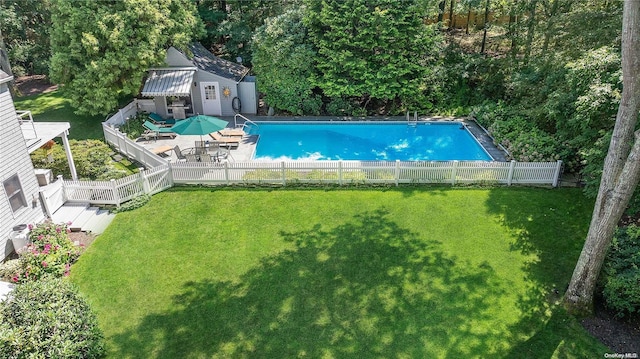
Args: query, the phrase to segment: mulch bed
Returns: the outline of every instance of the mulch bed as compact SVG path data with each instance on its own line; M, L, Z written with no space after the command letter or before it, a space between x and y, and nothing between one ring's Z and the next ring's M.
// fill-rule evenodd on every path
M45 75L34 75L30 76L19 77L15 79L15 85L19 93L18 96L27 96L50 92L55 90L59 87L57 85L51 84Z

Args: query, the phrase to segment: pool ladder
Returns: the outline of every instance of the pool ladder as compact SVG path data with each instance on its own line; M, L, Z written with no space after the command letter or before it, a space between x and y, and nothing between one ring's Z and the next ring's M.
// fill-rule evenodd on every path
M414 112L414 114L413 118L410 118L409 112L408 110L406 114L407 122L408 126L414 127L417 126L418 120L417 111Z

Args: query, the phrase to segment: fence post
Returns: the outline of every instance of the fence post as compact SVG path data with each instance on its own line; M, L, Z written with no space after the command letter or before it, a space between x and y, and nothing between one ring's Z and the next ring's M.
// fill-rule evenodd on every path
M395 167L395 183L396 187L399 186L400 167L400 161L398 160L396 160Z
M458 161L456 160L454 161L453 161L451 177L451 184L454 185L456 184L457 169L458 165Z
M285 186L286 186L286 182L285 167L285 161L282 161L281 163L281 167L282 185Z
M339 160L338 163L338 183L341 187L343 184L343 165L342 160Z
M117 207L120 207L120 199L115 179L111 179L110 181L111 183L113 194L114 200Z
M229 162L224 162L225 176L226 184L229 185L230 183L229 165Z
M144 172L144 168L140 167L139 170L140 179L142 183L143 193L146 194L150 194L150 187L146 176Z
M58 175L57 178L57 180L61 182L61 188L64 201L65 203L68 199L67 193L66 189L65 182L62 175Z
M555 173L554 171L553 187L557 187L559 182L559 178L561 173L562 165L562 160L558 160L556 164Z
M167 178L171 187L173 187L175 182L174 183L173 172L173 165L171 161L171 159L168 159L167 167L168 169Z
M507 178L507 185L509 186L513 185L512 184L514 169L516 162L515 160L511 160Z

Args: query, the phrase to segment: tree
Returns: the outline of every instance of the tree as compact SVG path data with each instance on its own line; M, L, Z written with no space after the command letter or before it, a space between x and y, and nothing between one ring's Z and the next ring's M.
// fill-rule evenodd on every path
M625 0L623 6L622 49L621 53L623 90L608 153L605 160L601 181L588 234L564 298L564 304L571 313L591 313L593 309L593 297L595 285L616 227L640 179L640 130L635 130L640 109L640 40L637 36L640 31L640 2L633 0Z
M191 0L139 0L117 1L67 0L53 0L51 43L52 47L51 70L51 77L54 82L64 85L62 89L68 93L78 114L104 114L116 108L119 97L133 95L138 92L144 75L149 67L157 66L163 63L166 49L171 46L182 48L202 33L202 24Z
M312 80L328 97L361 97L365 109L371 99L386 101L399 99L405 104L414 104L418 106L422 99L423 87L435 61L436 54L440 49L440 37L433 28L425 25L423 19L424 12L419 1L371 0L327 0L322 2L306 0L307 12L305 19L310 35L318 53L315 64L318 75Z
M50 0L0 0L0 29L3 34L9 56L9 60L16 75L48 74L50 51L50 40L49 35L51 24Z
M279 16L268 19L264 25L258 28L253 38L253 69L258 77L258 88L264 95L265 102L270 106L299 115L303 114L304 103L313 96L310 80L312 72L308 62L316 55L307 35L307 30L302 22L304 6L291 9Z

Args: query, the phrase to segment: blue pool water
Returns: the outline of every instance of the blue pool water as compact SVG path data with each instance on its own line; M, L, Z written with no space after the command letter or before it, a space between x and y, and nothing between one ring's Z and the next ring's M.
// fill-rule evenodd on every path
M251 126L250 134L259 134L254 160L383 160L389 161L438 160L491 160L491 158L470 133L459 123L421 123L415 126L409 126L406 122L398 123L362 122L358 123L350 122L260 122L258 126Z

